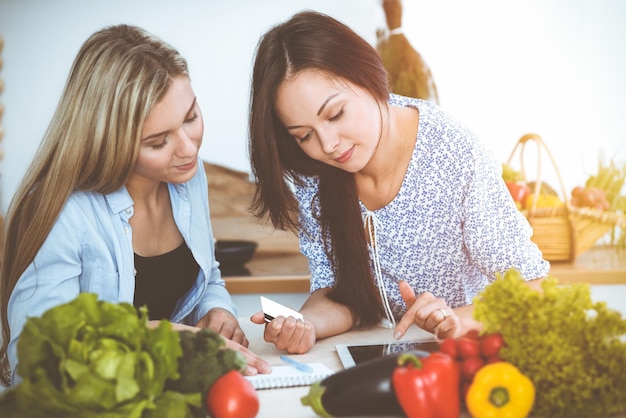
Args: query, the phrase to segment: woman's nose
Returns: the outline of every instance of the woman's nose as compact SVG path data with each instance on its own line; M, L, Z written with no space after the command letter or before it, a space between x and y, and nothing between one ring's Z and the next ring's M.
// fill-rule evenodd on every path
M179 132L176 151L177 155L184 157L186 156L193 155L197 152L198 148L197 144L193 137L187 133L183 128Z
M323 152L327 154L331 154L338 148L340 141L338 136L330 134L326 134L324 135L320 135L319 138L320 142Z

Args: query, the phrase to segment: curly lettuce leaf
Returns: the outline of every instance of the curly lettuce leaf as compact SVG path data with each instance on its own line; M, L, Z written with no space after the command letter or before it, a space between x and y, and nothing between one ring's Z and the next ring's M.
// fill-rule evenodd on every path
M619 312L609 309L604 302L592 302L589 286L585 284L559 285L555 278L549 277L543 282L542 293L529 288L518 271L511 269L484 290L474 301L475 306L474 317L483 324L486 333L500 332L503 336L507 345L501 351L501 357L515 365L532 380L536 388L536 399L532 414L544 417L594 417L607 416L626 411L626 321Z
M24 379L12 392L10 399L14 399L17 409L31 417L61 416L66 417L119 417L140 418L145 412L170 403L171 395L161 400L166 380L179 378L178 359L182 353L178 334L167 321L162 321L156 329L150 329L147 325L147 312L144 308L138 312L131 304L116 304L98 301L96 294L82 293L73 301L50 309L39 318L29 318L18 341L18 374ZM183 407L177 402L167 409L178 408L180 418L186 416Z

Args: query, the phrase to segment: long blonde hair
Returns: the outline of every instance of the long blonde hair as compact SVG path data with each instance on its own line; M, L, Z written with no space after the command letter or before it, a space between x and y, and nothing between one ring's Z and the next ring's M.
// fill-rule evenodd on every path
M144 121L157 102L165 95L173 77L189 75L186 60L172 47L140 28L127 25L119 25L105 28L93 34L82 46L73 64L62 95L42 142L9 207L2 239L0 265L0 303L2 318L2 346L0 350L0 381L5 385L11 385L7 351L10 335L7 312L9 298L18 280L41 247L69 196L75 191L92 191L105 194L119 189L125 184L137 158Z

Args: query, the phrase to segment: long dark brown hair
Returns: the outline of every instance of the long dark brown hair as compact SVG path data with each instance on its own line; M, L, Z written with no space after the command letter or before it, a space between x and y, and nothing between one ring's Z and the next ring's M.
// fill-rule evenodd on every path
M335 285L328 294L329 298L348 307L353 315L355 326L371 326L380 321L384 314L379 294L374 282L369 265L369 254L353 174L325 164L308 157L280 122L275 107L277 90L285 79L305 70L320 71L363 88L380 103L387 103L389 96L388 75L376 50L346 25L327 15L311 11L303 11L271 29L261 38L257 48L252 77L249 131L249 150L253 175L256 187L251 208L255 216L270 220L275 228L297 232L299 228L298 205L289 183L298 182L300 175L319 177L319 217L325 241L330 243L330 257L335 275Z

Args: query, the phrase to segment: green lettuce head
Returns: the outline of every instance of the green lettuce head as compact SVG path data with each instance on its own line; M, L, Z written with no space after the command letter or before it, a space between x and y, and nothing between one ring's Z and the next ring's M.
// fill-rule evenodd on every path
M165 382L169 379L178 379L178 359L182 353L178 334L167 321L162 321L157 328L152 329L147 326L147 309L138 310L128 303L114 304L97 300L97 294L81 293L75 300L48 310L41 317L28 319L18 341L18 363L17 372L23 380L17 387L14 393L17 411L27 411L29 417L121 417L138 418L156 406L158 398L163 394Z

